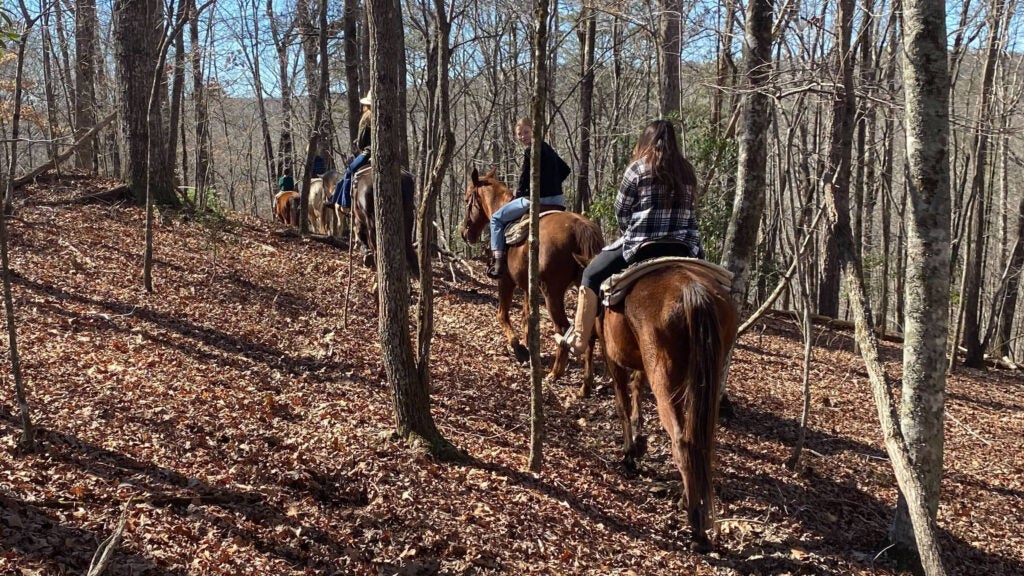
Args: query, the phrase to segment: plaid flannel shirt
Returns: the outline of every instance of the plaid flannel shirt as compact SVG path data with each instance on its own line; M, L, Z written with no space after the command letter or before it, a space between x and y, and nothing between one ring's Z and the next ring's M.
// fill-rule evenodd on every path
M688 244L695 255L699 253L700 240L694 208L681 202L673 207L670 202L669 191L664 185L654 182L653 172L644 160L640 159L632 163L626 170L614 206L621 237L607 249L623 247L623 257L630 262L642 244L655 240L676 240Z

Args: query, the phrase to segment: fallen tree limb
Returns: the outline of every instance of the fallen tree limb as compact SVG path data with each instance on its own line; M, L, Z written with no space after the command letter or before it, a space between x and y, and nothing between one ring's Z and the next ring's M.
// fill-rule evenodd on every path
M108 538L101 542L94 555L87 571L86 576L100 576L105 570L112 559L115 552L121 541L127 518L128 510L131 504L131 498L123 506L118 526Z
M114 120L117 116L117 112L115 111L103 119L92 128L69 148L47 162L32 170L28 173L14 180L13 185L15 189L33 180L46 171L54 168L69 158L81 148L86 142L95 137L98 132Z

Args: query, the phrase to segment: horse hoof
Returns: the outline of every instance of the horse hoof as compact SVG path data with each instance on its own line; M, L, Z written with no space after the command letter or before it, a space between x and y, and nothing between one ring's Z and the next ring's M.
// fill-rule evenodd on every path
M514 356L519 363L525 363L529 361L529 351L526 347L519 343L515 343L517 344L512 345L512 351Z
M648 435L640 435L635 439L634 444L634 453L637 460L641 459L646 453L648 449Z
M727 395L723 395L720 402L719 411L719 417L725 419L732 419L735 415L735 410L734 405Z
M628 476L633 476L637 475L638 471L637 460L634 454L626 454L622 460L622 464Z
M690 549L692 552L702 554L710 552L712 549L712 545L706 536L701 537L694 537L694 538L690 545Z

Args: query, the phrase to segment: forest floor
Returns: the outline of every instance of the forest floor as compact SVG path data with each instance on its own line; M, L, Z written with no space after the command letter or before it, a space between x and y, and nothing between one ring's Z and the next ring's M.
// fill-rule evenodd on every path
M114 182L69 177L24 188L9 233L18 345L34 423L39 427L36 453L16 450L20 422L13 381L5 366L0 395L0 575L84 574L98 545L127 517L122 540L108 574L738 574L902 574L886 550L886 533L896 499L896 483L884 450L865 371L847 332L818 326L811 371L812 406L803 465L796 473L783 466L795 440L800 409L802 344L795 321L774 316L739 339L729 382L736 415L722 423L718 453L718 530L713 554L692 555L684 516L677 507L680 486L650 399L646 404L651 447L638 475L628 475L620 465L619 432L609 380L601 375L592 397L579 399L580 365L546 392L547 439L542 473L528 474L529 373L506 353L495 317L495 290L476 262L473 275L436 265L436 331L433 342L433 416L445 436L472 457L466 464L440 462L394 438L391 405L380 356L371 274L337 247L298 238L278 225L247 216L201 221L168 214L156 220L153 294L142 290L143 210L127 205L82 200ZM948 382L945 471L939 517L943 555L952 574L1024 574L1024 376L1017 372L960 370ZM884 342L883 358L893 378L899 379L901 349ZM545 365L551 365L552 343L545 337ZM350 269L353 287L344 324Z

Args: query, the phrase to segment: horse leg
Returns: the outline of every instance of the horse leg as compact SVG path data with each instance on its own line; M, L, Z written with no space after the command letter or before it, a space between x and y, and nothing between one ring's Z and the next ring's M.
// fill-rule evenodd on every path
M640 456L638 452L631 420L627 410L633 401L631 397L632 393L630 382L631 374L630 370L608 359L606 363L613 381L616 403L616 410L622 427L623 439L623 465L629 472L635 472L637 468L637 462Z
M677 388L688 386L696 386L694 382L685 382L681 374L676 374L662 360L648 372L651 388L656 398L659 416L662 425L669 437L673 460L681 476L692 540L691 550L695 552L708 552L712 547L706 533L708 520L713 503L707 500L711 490L710 486L711 478L696 473L700 465L695 460L702 457L701 452L703 448L697 438L691 438L687 432L684 412L686 405L694 401L690 393L685 393Z
M519 341L517 334L513 329L510 319L510 311L514 290L514 285L512 280L506 277L499 280L498 293L498 304L497 319L505 334L506 341L510 350L516 357L519 362L523 361L522 356L524 350L528 358L528 353Z
M593 362L594 344L595 340L592 339L585 350L583 360L584 361L583 380L581 387L579 391L579 395L584 398L589 396L590 392L593 388Z
M528 339L529 331L529 316L530 312L529 299L524 295L522 306L521 321L521 325L519 333ZM516 350L517 361L521 363L525 363L529 362L529 349L524 345L520 345Z
M556 290L553 292L548 290L544 290L545 305L558 334L564 334L570 325L565 313L564 290ZM551 383L555 383L565 372L568 364L568 351L566 347L560 346L556 346L556 351L554 363L546 379Z
M634 371L630 380L629 386L631 395L630 416L630 420L633 433L633 441L635 448L636 457L639 459L645 455L648 447L647 442L647 436L642 434L643 422L643 417L641 408L646 380L645 372L639 371Z

